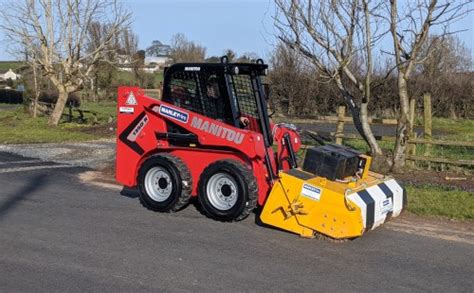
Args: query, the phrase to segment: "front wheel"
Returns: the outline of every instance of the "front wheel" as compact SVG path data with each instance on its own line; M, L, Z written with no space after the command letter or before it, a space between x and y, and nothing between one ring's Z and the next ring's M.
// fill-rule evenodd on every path
M139 171L138 180L138 185L141 203L146 207L154 211L165 212L173 212L178 210L187 204L191 196L192 179L189 171L186 165L176 156L169 154L159 154L150 157L143 163Z
M201 174L198 188L199 190L199 201L206 215L217 220L224 221L238 221L246 218L256 206L258 190L256 180L251 169L248 168L243 164L233 160L222 160L210 164Z

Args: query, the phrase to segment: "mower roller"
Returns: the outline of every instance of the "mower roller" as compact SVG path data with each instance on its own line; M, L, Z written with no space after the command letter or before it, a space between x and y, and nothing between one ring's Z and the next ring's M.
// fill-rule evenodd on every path
M283 123L272 123L267 108L267 92L262 80L267 71L267 66L261 59L254 63L229 63L224 56L219 63L195 63L175 64L165 69L162 98L158 100L145 95L144 90L136 87L119 87L118 92L118 104L116 178L121 184L138 189L141 203L150 210L161 212L175 212L185 207L192 198L196 197L204 213L211 218L221 221L236 221L244 219L259 206L261 222L308 238L319 234L336 239L355 238L379 226L392 217L398 216L407 203L405 190L392 178L370 171L371 157L343 146L329 144L307 148L302 166L298 167L297 153L301 146L300 134L294 125Z

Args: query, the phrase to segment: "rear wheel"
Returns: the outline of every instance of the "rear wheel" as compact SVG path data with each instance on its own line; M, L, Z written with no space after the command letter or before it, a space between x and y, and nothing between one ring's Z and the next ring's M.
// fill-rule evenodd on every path
M173 212L178 210L187 204L191 196L192 180L189 170L183 162L177 157L170 154L159 154L150 157L143 163L139 171L138 180L138 184L140 196L140 200L143 205L149 209L161 212Z
M256 180L251 170L239 162L231 160L222 160L211 164L204 170L200 177L199 186L199 201L205 214L210 217L222 221L238 221L247 217L256 206L258 190Z

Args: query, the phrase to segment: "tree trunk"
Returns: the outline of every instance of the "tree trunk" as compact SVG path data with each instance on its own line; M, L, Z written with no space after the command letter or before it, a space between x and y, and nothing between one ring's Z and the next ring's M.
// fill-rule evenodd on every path
M455 105L452 101L449 105L449 118L452 119L457 119L456 111L455 106Z
M290 116L294 116L296 111L295 108L293 101L292 95L289 95L288 98L288 104L287 115Z
M38 87L37 78L36 64L34 64L33 67L34 84L35 92L34 104L33 111L33 117L36 118L37 116L38 105L39 95L40 95Z
M383 154L382 150L378 144L372 131L369 123L368 110L368 104L366 103L361 103L360 112L360 118L363 130L370 148L372 157L376 158L378 156L384 155Z
M63 87L59 87L58 90L58 99L56 103L55 107L49 119L48 124L50 125L57 126L59 123L65 107L69 94L65 88Z
M393 157L392 167L392 171L396 173L401 171L405 165L407 143L408 137L408 130L410 129L409 112L409 101L407 89L407 84L404 73L398 72L398 93L400 101L400 110L396 134L395 147Z
M378 156L383 155L383 153L377 142L369 124L368 119L368 103L361 103L359 110L359 115L360 123L362 127L362 131L361 136L366 138L366 141L369 145L371 151L371 155L375 158ZM334 79L339 89L343 92L349 93L342 82L341 78L338 76ZM360 132L357 126L356 129ZM354 123L356 123L356 121L354 119ZM356 119L355 117L352 118Z

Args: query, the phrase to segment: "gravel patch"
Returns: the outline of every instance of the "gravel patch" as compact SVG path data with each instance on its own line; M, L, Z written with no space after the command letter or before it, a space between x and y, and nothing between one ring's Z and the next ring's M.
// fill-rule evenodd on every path
M27 157L36 158L45 161L50 161L63 164L69 164L75 166L86 167L95 169L99 169L109 165L115 160L115 139L106 139L108 140L103 140L75 143L56 143L34 144L18 144L0 145L0 151L3 151L12 153Z

